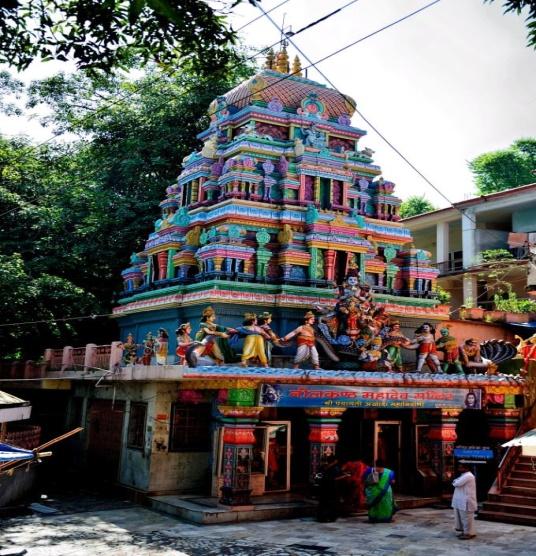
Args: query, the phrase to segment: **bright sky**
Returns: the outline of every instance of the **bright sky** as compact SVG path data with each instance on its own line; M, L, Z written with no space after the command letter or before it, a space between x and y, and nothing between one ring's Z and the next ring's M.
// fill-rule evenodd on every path
M518 137L536 136L536 51L526 47L526 30L523 18L513 14L503 15L500 0L489 5L480 0L443 0L434 6L322 63L319 67L340 90L354 98L360 111L440 190L452 201L462 200L474 192L472 177L467 168L467 161L484 152L509 146ZM427 0L359 0L328 20L293 38L313 62L427 4ZM447 206L447 202L436 193L356 115L353 124L370 132L359 144L375 149L375 162L383 168L385 178L397 184L396 193L401 197L424 193L437 206ZM280 24L291 25L294 31L341 6L350 0L291 0L270 14ZM250 48L259 49L277 41L280 34L264 16L239 33ZM0 131L7 134L24 132L38 140L49 138L50 130L42 130L36 121L0 117ZM245 0L234 9L231 21L236 29L261 13ZM52 74L65 65L54 63L33 64L22 77L27 81ZM267 11L283 0L262 0L261 5ZM325 82L314 70L309 70L309 78ZM289 45L289 54L293 57L296 52Z

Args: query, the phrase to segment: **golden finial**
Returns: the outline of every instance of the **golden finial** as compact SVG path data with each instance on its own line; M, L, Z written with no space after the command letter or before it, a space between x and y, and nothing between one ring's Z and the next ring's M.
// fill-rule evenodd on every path
M285 46L283 46L282 50L277 53L275 63L275 70L281 73L289 73L289 63L287 51Z
M292 74L298 76L298 77L302 77L302 71L301 62L298 56L296 55L293 61L292 72Z
M270 70L274 69L274 64L275 56L274 52L272 48L270 48L266 55L265 68Z

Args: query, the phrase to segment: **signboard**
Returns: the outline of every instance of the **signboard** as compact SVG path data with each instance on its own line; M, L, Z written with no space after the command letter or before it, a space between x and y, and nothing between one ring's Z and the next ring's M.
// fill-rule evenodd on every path
M488 447L464 446L459 446L454 449L454 456L457 458L462 458L465 460L490 460L494 458L494 454L492 449Z
M262 384L260 390L259 405L266 407L319 407L342 408L384 408L395 409L418 408L426 409L443 408L466 408L481 409L481 390L473 390L435 387L425 388L362 387L326 385Z

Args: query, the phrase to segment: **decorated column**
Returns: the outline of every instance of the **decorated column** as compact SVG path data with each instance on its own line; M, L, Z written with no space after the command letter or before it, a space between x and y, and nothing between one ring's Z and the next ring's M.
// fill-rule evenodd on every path
M245 403L254 403L256 390L244 389L229 390L228 404L232 405L218 406L224 428L223 443L223 484L221 488L221 494L220 503L231 506L241 506L250 505L251 486L250 488L251 465L255 440L254 429L263 407L246 407L238 404Z
M326 249L324 257L324 267L325 279L332 281L334 280L335 260L336 252L332 249Z
M433 467L443 484L449 482L453 479L454 467L454 447L456 440L456 426L460 409L440 409L434 423L430 423L430 430L428 436L431 446L432 451L431 458Z
M167 276L167 270L168 252L166 251L162 251L157 254L158 267L158 279L161 280L165 279Z
M338 439L338 427L341 421L341 417L345 410L344 408L309 408L305 410L307 415L310 428L309 436L310 448L310 478L312 479L319 470L323 459L328 456L335 454L336 446Z

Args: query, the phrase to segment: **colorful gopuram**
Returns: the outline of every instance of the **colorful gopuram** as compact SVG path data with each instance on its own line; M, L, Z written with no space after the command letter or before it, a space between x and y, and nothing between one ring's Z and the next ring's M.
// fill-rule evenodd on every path
M142 252L131 255L131 266L123 271L124 291L115 312L124 338L131 331L138 342L161 326L174 330L178 321L198 322L203 307L212 303L224 324L232 324L246 311L272 311L274 325L284 330L299 324L301 309L335 302L336 286L342 283L350 266L357 270L360 282L370 285L377 303L384 303L390 314L438 320L446 316L444 307L439 307L433 293L437 272L431 265L428 252L414 248L409 230L399 223L399 199L393 195L395 184L383 178L370 150L359 145L366 132L351 125L355 102L337 91L304 77L296 58L291 70L285 48L276 55L269 54L265 69L209 104L210 127L198 135L203 147L185 158L177 183L167 188L166 197L160 204L162 212Z

